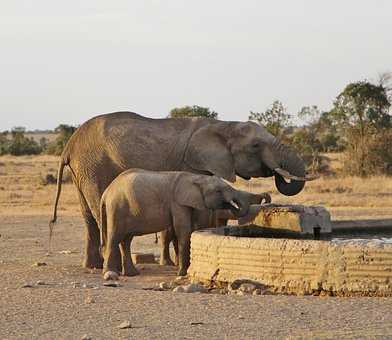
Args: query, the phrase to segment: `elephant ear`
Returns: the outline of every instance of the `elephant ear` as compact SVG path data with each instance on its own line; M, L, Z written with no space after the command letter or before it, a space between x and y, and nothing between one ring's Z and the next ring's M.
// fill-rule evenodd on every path
M220 135L218 130L219 128L215 123L201 128L192 135L188 145L184 160L187 166L196 171L205 171L217 176L225 179L231 182L235 182L235 174L233 157L224 138Z
M202 193L199 186L199 180L196 176L188 174L183 174L178 180L174 190L174 198L177 203L183 206L185 206L200 210L204 210L207 209L205 205Z

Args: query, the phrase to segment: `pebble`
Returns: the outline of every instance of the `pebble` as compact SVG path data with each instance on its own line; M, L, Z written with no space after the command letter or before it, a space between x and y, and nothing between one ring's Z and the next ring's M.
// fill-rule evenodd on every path
M250 294L254 292L253 291L257 288L256 287L253 283L242 283L238 289L243 292L246 293Z
M207 292L207 288L199 284L193 283L191 283L191 284L183 286L185 294L186 293L196 293L198 292L203 293Z
M47 266L47 263L43 262L37 262L35 263L31 266L38 267L43 266Z
M114 281L118 280L119 277L117 273L113 271L107 271L106 273L105 271L104 277L103 275L104 280L114 280Z
M81 339L82 340L92 340L92 336L91 338L90 336L86 334L82 336Z
M21 286L23 287L20 288L30 288L34 287L30 284L27 283Z
M130 321L125 321L121 323L118 327L118 328L123 329L132 328L131 323Z
M35 283L38 285L46 285L48 284L43 281L39 280Z

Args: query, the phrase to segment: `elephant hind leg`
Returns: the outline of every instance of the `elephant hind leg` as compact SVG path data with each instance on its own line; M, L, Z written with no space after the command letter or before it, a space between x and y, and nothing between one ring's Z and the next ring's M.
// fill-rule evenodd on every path
M127 237L120 243L120 247L122 262L122 274L125 276L132 276L139 275L139 273L133 263L130 250L130 247L133 236L129 236L131 237Z
M161 248L160 265L166 265L173 266L175 265L171 259L170 256L170 243L173 239L175 234L174 235L174 230L171 228L164 230L161 233Z
M103 264L103 259L100 250L100 234L98 225L82 193L78 189L79 198L81 206L81 212L86 226L85 233L85 255L83 265L86 268L102 268Z

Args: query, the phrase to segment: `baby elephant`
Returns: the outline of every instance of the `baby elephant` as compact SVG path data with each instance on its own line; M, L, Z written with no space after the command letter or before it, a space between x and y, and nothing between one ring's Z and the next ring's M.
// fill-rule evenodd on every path
M240 193L222 180L215 176L198 175L185 172L156 172L134 169L130 169L119 175L107 188L104 192L101 199L101 240L104 257L104 279L116 279L119 265L121 258L124 275L131 276L138 274L130 255L130 244L133 237L173 228L178 241L179 255L179 268L178 275L185 275L189 266L190 256L190 238L192 230L192 217L194 210L219 209L229 209L236 217L246 216L249 208L249 204Z

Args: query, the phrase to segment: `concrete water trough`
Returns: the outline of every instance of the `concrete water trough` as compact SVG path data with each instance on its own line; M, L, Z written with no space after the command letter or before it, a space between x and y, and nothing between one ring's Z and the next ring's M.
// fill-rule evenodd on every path
M230 283L238 279L248 279L257 281L271 288L276 292L300 294L317 294L323 291L330 295L349 296L361 295L366 296L392 296L392 220L374 221L361 222L355 221L331 222L328 212L320 207L284 206L275 206L262 209L259 214L250 224L243 226L227 226L215 229L210 229L193 232L191 240L191 265L187 273L193 281L210 281ZM277 228L278 222L282 228Z

